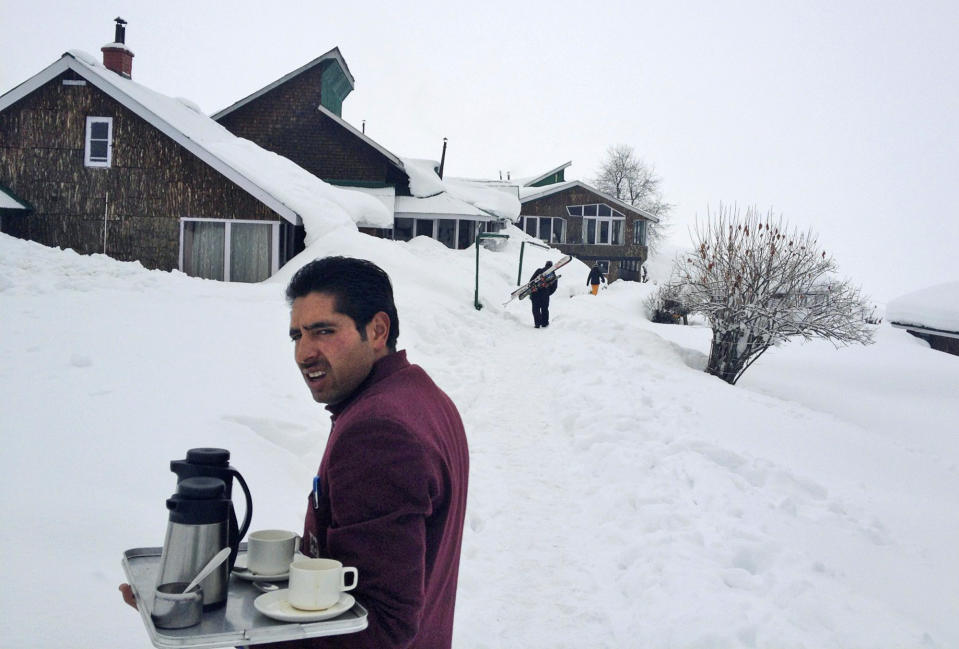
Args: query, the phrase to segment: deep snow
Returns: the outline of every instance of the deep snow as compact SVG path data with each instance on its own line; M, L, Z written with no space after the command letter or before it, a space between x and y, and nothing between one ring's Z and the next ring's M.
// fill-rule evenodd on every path
M562 270L549 329L534 330L527 300L501 307L516 281L520 232L500 251L481 250L480 311L473 309L474 250L452 251L431 240L384 242L342 228L326 235L272 280L259 285L225 284L45 247L0 235L0 430L4 431L0 547L7 584L0 591L0 645L14 647L149 647L140 618L122 605L117 589L123 549L161 544L166 523L165 501L175 486L167 463L195 445L228 447L254 492L253 528L300 528L303 502L328 434L328 416L310 397L293 364L282 289L292 270L313 255L342 254L366 257L382 265L394 278L401 325L400 344L452 396L464 416L471 448L471 483L454 641L456 647L669 647L870 648L959 646L959 395L959 360L883 324L873 346L835 350L826 343L791 344L769 351L734 388L701 372L710 339L705 327L654 325L642 316L642 301L654 286L616 282L595 297L585 294L586 267L576 261ZM526 246L523 276L560 254Z

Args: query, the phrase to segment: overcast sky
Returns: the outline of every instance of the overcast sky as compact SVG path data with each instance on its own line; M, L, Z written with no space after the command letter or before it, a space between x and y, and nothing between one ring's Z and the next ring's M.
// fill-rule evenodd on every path
M267 1L199 2L0 0L0 93L7 91L58 59L69 48L99 54L99 47L113 39L113 17L127 19L127 44L134 52L133 79L157 91L190 99L212 114L338 45L357 82L344 104L343 116L398 156L439 158L443 137L448 137L447 175L472 177L530 176L572 160L566 178L591 179L609 144L628 144L657 169L667 201L674 203L672 239L688 243L688 226L722 203L771 209L802 229L812 227L846 273L879 302L931 284L959 280L955 251L959 241L959 37L959 2L629 2L483 2L348 3Z

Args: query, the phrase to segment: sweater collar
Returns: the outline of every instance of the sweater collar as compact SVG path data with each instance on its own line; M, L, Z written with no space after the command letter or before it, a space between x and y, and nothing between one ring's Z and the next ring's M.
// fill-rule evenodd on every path
M331 413L334 420L344 411L360 396L375 384L402 369L409 366L404 349L389 354L375 362L370 372L364 380L350 396L335 404L326 405L326 409Z

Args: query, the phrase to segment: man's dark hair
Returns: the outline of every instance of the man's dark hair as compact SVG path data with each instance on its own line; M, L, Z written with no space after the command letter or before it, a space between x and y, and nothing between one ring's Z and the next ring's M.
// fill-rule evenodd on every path
M399 330L398 317L394 301L391 281L386 272L368 260L338 256L333 256L315 260L300 268L291 279L286 289L286 298L291 307L294 300L314 292L326 293L334 297L336 311L352 318L362 338L366 339L365 327L377 312L383 311L389 318L391 324L386 345L390 351L395 351Z

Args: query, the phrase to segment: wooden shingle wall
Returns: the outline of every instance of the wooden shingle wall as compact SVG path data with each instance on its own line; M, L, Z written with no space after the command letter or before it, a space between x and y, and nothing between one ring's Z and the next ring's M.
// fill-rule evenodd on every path
M398 194L408 193L408 182L405 176L379 151L318 110L321 100L322 75L325 68L334 62L327 61L302 73L220 118L219 122L237 136L251 140L266 149L284 156L323 180L332 180L362 184L396 184Z
M73 72L67 72L0 112L0 181L33 205L34 213L24 217L10 217L3 219L3 232L52 246L69 247L81 253L103 252L104 219L106 214L106 253L119 260L139 260L145 267L169 270L178 267L179 247L179 222L181 217L269 220L281 220L277 214L164 134L93 85L62 85L63 78L79 79ZM84 167L84 142L87 116L113 117L113 163L109 168Z

